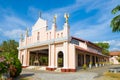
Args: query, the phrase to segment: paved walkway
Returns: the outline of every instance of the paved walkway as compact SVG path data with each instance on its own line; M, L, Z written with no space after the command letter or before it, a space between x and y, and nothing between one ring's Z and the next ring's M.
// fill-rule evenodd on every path
M24 78L25 77L29 77L33 78L29 80L94 80L99 77L102 76L103 73L109 69L107 68L114 67L118 67L119 66L120 68L120 65L110 65L112 66L107 66L103 67L90 69L86 70L79 70L76 72L73 73L69 72L71 73L56 72L45 71L31 70L23 69L23 70L20 77ZM19 79L14 79L17 80L21 80Z

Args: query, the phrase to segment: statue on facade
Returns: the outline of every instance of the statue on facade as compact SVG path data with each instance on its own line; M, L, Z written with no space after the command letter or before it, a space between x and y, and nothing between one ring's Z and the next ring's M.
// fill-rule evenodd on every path
M54 15L53 23L56 23L57 14Z
M66 18L65 23L68 23L69 14L67 13L65 13L64 16L65 20Z

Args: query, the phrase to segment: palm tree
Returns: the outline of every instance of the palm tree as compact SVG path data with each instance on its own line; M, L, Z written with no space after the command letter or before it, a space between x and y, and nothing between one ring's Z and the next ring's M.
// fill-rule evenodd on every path
M112 19L111 23L111 27L113 32L120 32L120 14L116 16ZM112 14L116 14L119 10L120 12L120 5L116 6L112 11Z

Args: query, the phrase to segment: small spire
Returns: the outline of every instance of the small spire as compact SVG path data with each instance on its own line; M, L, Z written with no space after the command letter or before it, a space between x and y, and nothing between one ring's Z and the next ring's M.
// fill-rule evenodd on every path
M26 31L26 37L28 37L29 28L27 28Z
M21 33L20 36L20 40L23 41L23 33Z
M56 23L57 15L56 13L54 16L53 23Z
M65 23L68 23L69 14L67 13L65 13L64 16L65 20L66 19Z
M39 18L41 18L41 11L39 11Z

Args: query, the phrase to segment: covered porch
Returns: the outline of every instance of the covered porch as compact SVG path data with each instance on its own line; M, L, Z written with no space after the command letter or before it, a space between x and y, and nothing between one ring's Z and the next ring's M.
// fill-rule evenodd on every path
M30 51L29 62L29 66L48 66L48 62L49 54L48 55L49 50L47 49L42 49L44 50L40 50Z
M109 61L109 57L104 55L92 52L91 52L79 47L76 47L76 68L82 68L85 64L88 68L90 64L92 67L96 67L97 67L102 65ZM96 66L96 65L97 65L98 66Z

